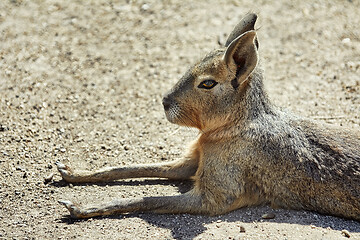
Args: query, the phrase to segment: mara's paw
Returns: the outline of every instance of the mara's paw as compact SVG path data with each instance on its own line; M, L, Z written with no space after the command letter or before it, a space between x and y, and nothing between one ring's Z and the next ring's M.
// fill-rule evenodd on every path
M70 167L58 161L58 162L55 163L57 167L57 168L61 175L63 179L64 180L68 182L70 182L74 181L74 177L73 172Z
M74 204L70 201L64 200L59 200L58 202L67 208L70 214L71 218L76 218L74 219L82 218L81 210Z

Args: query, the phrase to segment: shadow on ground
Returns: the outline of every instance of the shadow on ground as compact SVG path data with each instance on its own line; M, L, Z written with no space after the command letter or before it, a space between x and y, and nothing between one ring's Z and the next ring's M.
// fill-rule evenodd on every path
M268 206L260 206L258 207L250 207L237 210L220 216L210 216L183 214L164 214L142 213L125 214L118 216L110 216L93 218L99 220L103 218L108 218L121 220L127 218L141 218L151 225L163 228L170 229L173 239L192 239L201 234L207 230L207 224L218 223L218 222L225 223L253 223L267 221L267 222L304 225L311 225L320 228L329 228L340 231L345 229L351 232L360 233L360 223L352 220L348 220L331 216L322 215L314 212L279 209L273 209ZM165 185L170 184L176 186L179 192L183 193L191 189L192 185L190 181L181 182L177 181L171 181L159 179L149 179L145 180L131 180L102 183L93 183L99 186L113 186L117 185L136 186L140 184L149 185ZM72 219L68 216L64 216L61 221L68 224L84 221ZM276 218L263 220L261 217L262 215L269 212L274 213ZM54 186L61 187L67 186L67 182L62 181L52 183ZM85 186L91 184L75 184Z

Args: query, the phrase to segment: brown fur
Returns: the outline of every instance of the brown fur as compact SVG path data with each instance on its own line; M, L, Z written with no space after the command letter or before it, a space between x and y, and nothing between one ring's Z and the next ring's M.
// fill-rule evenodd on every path
M163 213L222 214L243 207L268 203L275 207L310 210L360 221L360 134L328 126L321 125L280 110L271 104L263 88L263 74L258 62L258 45L254 25L257 18L255 14L249 14L241 21L230 35L225 48L214 51L192 67L164 98L163 103L168 120L173 123L198 128L201 133L183 160L165 163L140 165L106 169L95 172L73 170L61 163L56 163L63 179L69 182L93 182L135 177L160 177L172 179L193 179L195 187L187 193L175 196L153 197L123 199L93 207L81 208L68 201L61 201L68 209L72 217L81 218L138 211L147 211ZM202 87L205 80L217 84L208 89Z

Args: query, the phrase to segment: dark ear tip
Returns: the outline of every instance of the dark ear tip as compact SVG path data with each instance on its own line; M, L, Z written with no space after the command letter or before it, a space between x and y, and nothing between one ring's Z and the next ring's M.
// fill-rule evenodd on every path
M254 25L258 17L256 13L248 13L243 19L248 22L252 24L253 25Z
M257 14L255 13L249 13L245 15L255 19L256 21L257 17Z
M244 33L255 29L255 25L257 18L257 14L253 13L248 13L243 17L230 34L226 42L225 47L229 46L229 45L233 40L239 36Z

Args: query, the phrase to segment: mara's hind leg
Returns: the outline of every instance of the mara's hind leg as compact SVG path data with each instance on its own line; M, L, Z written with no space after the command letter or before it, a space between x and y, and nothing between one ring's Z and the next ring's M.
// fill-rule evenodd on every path
M84 207L84 208L78 206L69 201L59 201L59 203L63 204L69 211L72 218L88 218L98 216L102 216L111 215L134 212L140 212L169 213L184 213L201 214L199 213L207 214L206 210L203 208L200 196L191 191L184 194L173 196L150 197L136 198L127 198L116 200L106 203L95 206Z
M93 172L92 171L76 170L72 169L68 166L60 162L56 162L57 168L61 175L64 180L71 183L98 182L102 182L111 181L119 179L132 178L151 177L155 177L173 179L188 179L195 174L198 166L198 161L194 159L186 158L188 159L163 163L147 164L136 165L119 167L114 167L101 169Z
M187 213L194 214L217 215L226 213L247 206L255 206L264 203L264 201L256 197L247 195L242 195L240 196L232 202L226 199L216 198L211 194L201 191L195 188L184 194L173 196L146 197L138 198L126 198L114 200L113 201L96 205L83 207L74 204L70 201L58 201L68 209L72 218L87 218L99 216L114 215L127 213L140 212L166 213L173 214Z

